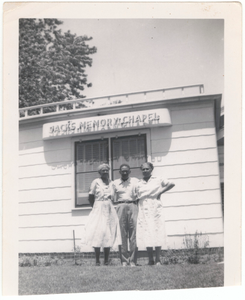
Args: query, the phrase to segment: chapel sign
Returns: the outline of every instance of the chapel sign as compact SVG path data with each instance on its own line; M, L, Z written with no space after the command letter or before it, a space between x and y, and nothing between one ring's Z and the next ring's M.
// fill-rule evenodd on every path
M107 131L122 130L134 129L142 127L146 128L156 126L167 126L171 125L171 120L170 115L168 109L164 108L160 109L141 111L124 113L94 117L70 120L48 123L43 125L43 139L48 139L79 135L87 134L95 132Z

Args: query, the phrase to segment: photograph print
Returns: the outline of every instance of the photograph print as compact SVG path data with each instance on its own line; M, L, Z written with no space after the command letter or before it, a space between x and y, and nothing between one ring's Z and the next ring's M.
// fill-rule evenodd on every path
M19 295L30 295L118 291L141 291L215 287L224 287L224 19L105 19L19 18L19 154L18 233Z

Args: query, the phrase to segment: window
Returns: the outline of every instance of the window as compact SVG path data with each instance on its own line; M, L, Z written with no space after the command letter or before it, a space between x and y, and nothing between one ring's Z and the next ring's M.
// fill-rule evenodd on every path
M146 139L145 135L141 136L134 136L119 138L113 138L111 142L112 164L112 180L120 178L119 169L120 165L124 163L128 164L131 168L131 172L130 176L140 178L142 174L140 170L140 165L146 161Z
M98 178L98 174L97 169L100 164L105 163L109 163L111 166L111 179L113 180L120 177L119 170L120 165L124 163L128 164L131 168L131 176L140 178L141 176L140 166L147 160L146 145L146 135L137 136L130 136L108 139L79 142L75 142L75 207L89 206L88 199L88 193L91 182L96 178ZM109 157L109 144L111 149L111 157Z
M93 180L98 177L97 167L102 163L108 163L108 140L94 140L96 141L76 142L75 145L75 176L76 184L75 182L76 196L76 200L75 206L78 207L84 205L89 205L88 200L88 193L90 185Z

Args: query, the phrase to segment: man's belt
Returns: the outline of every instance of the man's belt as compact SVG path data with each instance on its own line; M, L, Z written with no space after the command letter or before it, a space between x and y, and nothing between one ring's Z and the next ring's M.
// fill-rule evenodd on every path
M114 203L116 204L120 204L125 203L129 204L132 203L137 203L137 200L132 201L122 200L123 201L118 201Z

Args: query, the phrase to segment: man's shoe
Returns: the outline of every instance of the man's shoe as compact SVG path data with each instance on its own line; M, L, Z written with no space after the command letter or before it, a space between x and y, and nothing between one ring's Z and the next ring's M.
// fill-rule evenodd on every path
M127 265L126 261L125 263L124 261L122 264L123 267L126 267Z
M135 263L133 262L131 262L130 265L132 267L136 267Z
M156 262L156 266L161 266L161 262Z
M154 261L150 261L149 260L148 265L152 265L150 266L154 265Z
M97 261L96 266L100 266L100 263L98 262Z

